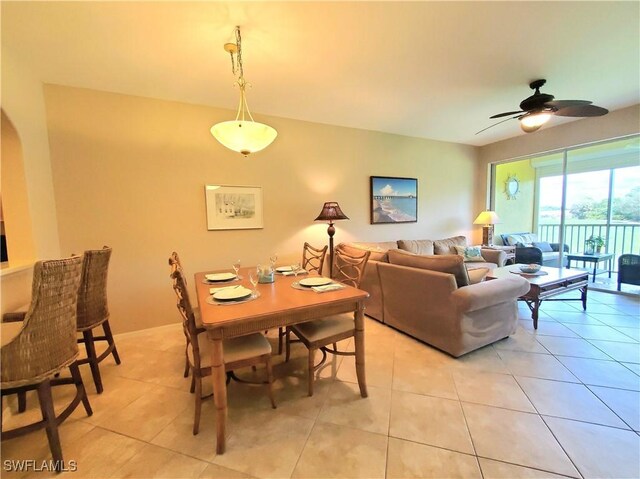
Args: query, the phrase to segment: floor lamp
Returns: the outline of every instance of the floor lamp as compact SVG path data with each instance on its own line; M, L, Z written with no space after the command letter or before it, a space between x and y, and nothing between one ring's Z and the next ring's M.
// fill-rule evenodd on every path
M474 225L475 224L483 225L483 234L482 245L489 246L493 244L493 240L494 224L500 223L500 220L497 214L493 211L488 210L480 213L474 221Z
M335 233L335 228L333 224L334 221L339 220L349 219L342 211L338 203L336 202L325 202L321 211L315 221L329 221L329 226L327 231L329 238L329 251L330 255L329 262L329 267L330 277L332 277L333 260L334 256L333 241L333 237Z

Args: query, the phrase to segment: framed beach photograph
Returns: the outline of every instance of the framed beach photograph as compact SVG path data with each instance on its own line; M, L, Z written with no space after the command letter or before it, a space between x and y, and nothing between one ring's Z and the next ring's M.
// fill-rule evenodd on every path
M253 186L205 185L205 192L207 219L207 230L259 229L263 228L263 207L262 188Z
M385 177L371 176L370 178L371 190L371 224L406 223L417 222L417 215L418 187L416 178Z

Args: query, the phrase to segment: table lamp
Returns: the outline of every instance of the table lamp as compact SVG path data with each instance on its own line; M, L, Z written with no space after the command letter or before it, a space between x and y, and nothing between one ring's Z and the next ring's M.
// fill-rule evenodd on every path
M333 222L337 220L349 219L342 211L338 203L336 202L325 202L321 211L317 218L313 221L329 221L329 226L327 231L329 236L329 254L330 252L329 265L330 277L332 277L333 259L334 255L333 246L333 237L335 233L335 229Z
M493 244L494 224L497 224L501 222L497 214L493 211L488 210L480 213L474 221L473 224L483 225L483 237L482 241L484 245L488 246Z

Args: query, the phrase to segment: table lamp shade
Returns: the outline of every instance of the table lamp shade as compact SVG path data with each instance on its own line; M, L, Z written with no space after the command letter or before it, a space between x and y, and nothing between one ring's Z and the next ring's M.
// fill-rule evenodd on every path
M500 223L500 220L497 214L493 211L488 210L480 213L474 221L474 224L478 224L483 225L483 245L493 245L493 240L494 224Z
M315 221L329 221L331 222L337 220L349 219L342 211L338 203L336 202L325 202L321 211Z
M490 225L497 224L501 222L497 214L493 211L487 210L489 211L484 211L480 213L474 221L474 224L485 225Z

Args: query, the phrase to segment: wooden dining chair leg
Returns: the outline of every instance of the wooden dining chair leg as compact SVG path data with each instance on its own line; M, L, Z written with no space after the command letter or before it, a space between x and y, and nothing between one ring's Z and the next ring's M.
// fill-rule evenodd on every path
M189 375L190 368L189 359L188 355L189 343L187 343L185 349L185 365L184 378L187 378Z
M309 348L308 361L308 395L313 397L314 381L314 363L315 353L316 349L313 348Z
M103 388L97 358L92 330L83 331L84 342L87 354L88 362L90 366L93 378L97 393L100 394L103 392Z
M285 362L288 362L290 358L290 345L291 341L290 336L291 333L289 328L286 328L285 337L285 347L286 351L285 356Z
M59 471L63 464L63 458L55 413L50 380L46 380L38 386L37 390L43 419L46 424L46 431L49 445L54 461L54 470Z
M267 379L268 383L267 384L267 390L269 398L271 402L272 408L275 409L276 407L273 390L273 373L271 360L267 357L265 361L266 365Z
M190 393L194 393L195 392L196 382L196 377L195 370L192 375L192 377L190 389Z
M26 391L21 391L17 393L18 405L18 411L19 413L23 413L26 409Z
M117 365L121 365L121 362L110 327L108 320L102 323L102 325L109 347L112 348L112 354Z
M90 405L87 393L82 378L79 368L78 364L75 362L69 366L73 381L79 393L85 410L88 416L92 416L92 409Z
M280 327L278 331L278 355L281 355L283 351L283 341L285 334L285 328L281 327Z
M194 377L198 376L195 381L195 411L193 431L193 435L197 435L199 432L199 427L201 412L202 396L201 398L202 390L202 379L194 370Z

